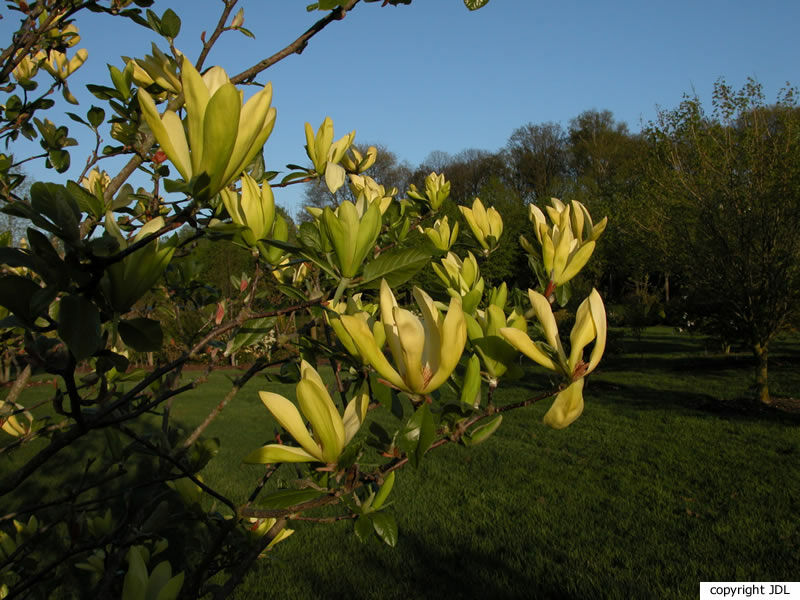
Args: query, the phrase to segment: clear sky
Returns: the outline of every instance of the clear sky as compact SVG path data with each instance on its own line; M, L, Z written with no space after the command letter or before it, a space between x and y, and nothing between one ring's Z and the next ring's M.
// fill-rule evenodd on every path
M327 115L333 119L337 138L355 128L357 141L383 144L414 167L435 149L454 154L469 147L495 151L503 147L514 129L527 123L558 122L565 124L586 109L608 109L635 132L659 110L676 106L684 93L696 93L707 103L715 80L722 77L738 89L750 76L762 83L769 101L785 83L800 84L800 52L797 31L800 15L799 0L653 0L567 0L553 3L540 0L492 0L481 11L469 12L460 0L415 0L410 6L382 7L380 2L359 5L344 20L334 23L313 39L301 56L294 55L265 72L259 81L273 81L277 123L265 150L268 169L282 170L287 162L305 164L303 124L308 120L316 128ZM306 0L242 0L246 27L257 35L254 41L232 31L224 36L206 64L220 64L232 75L284 47L323 14L305 12ZM108 84L106 62L122 67L120 56L143 56L157 37L142 28L106 16L90 15L77 21L90 59L70 82L76 97L101 105L80 85L91 82ZM194 59L200 50L199 33L213 28L222 4L214 0L156 1L157 14L171 6L184 20L176 46ZM298 190L277 190L275 199L294 215L302 197ZM56 173L31 164L28 172L38 180L59 180ZM16 17L4 8L0 28L5 44ZM73 164L83 164L82 153L73 153ZM78 125L68 122L72 134L79 134Z

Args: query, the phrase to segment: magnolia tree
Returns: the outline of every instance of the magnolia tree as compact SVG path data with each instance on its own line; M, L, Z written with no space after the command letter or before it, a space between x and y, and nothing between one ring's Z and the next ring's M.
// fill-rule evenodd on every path
M299 50L328 25L344 18L359 2L319 2L320 20L288 47L232 78L221 67L204 64L210 49L222 34L249 33L236 0L224 0L217 24L195 59L179 51L180 18L172 11L151 11L152 0L7 2L21 19L20 29L0 57L0 84L4 93L0 134L11 151L20 136L41 142L42 155L0 154L0 188L4 212L28 223L25 243L14 244L7 235L0 250L0 335L13 356L14 382L0 404L2 479L0 483L0 597L224 598L255 562L292 533L293 520L328 522L349 519L358 538L377 537L393 547L399 534L389 504L404 467L433 459L434 449L450 443L469 447L485 441L501 426L504 413L554 397L543 422L562 429L581 416L585 376L598 366L606 343L604 303L595 289L578 306L568 344L552 309L568 300L570 282L589 260L606 220L594 224L583 204L555 200L543 210L530 206L531 235L521 240L540 285L526 292L484 286L479 267L503 241L502 215L478 200L461 208L461 223L436 216L448 200L450 183L432 172L421 189L386 189L368 175L377 151L354 149L354 132L336 139L331 119L305 127L305 167L290 163L283 175L265 169L261 153L277 119L268 83L243 103L242 84L253 84L267 67ZM131 20L165 38L151 53L109 65L109 80L88 86L101 105L67 115L94 133L97 143L85 152L86 168L75 180L25 185L16 167L31 159L44 160L58 178L78 152L65 124L54 123L52 92L75 104L68 80L92 55L80 47L79 18L86 9ZM219 445L203 433L249 380L262 373L296 384L294 397L261 390L265 421L280 424L276 438L240 457L243 462L261 466L250 490L225 495L201 474ZM196 283L191 268L166 278L201 237L249 249L254 273L236 283L237 295L200 301L199 339L168 356L159 351L175 344L155 315ZM173 399L203 383L219 357L249 347L256 358L200 423L177 423L170 417ZM314 210L290 243L289 226L275 208L273 189L317 180L332 193L349 184L355 201ZM523 355L550 372L552 385L524 402L502 403L495 389L520 374ZM24 391L30 377L43 372L57 383L49 400L32 406ZM431 267L443 285L438 291L402 287L420 271ZM159 357L148 370L131 369L132 356L148 351ZM266 281L278 286L283 299L269 304L262 293ZM128 161L116 174L100 170L115 155ZM182 370L191 362L206 365L199 377L185 377ZM138 171L150 184L135 191L128 180Z

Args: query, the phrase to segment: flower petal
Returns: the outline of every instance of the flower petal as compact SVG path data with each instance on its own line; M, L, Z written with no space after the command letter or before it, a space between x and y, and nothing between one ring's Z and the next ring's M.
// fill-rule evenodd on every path
M372 366L378 373L396 387L403 390L408 391L405 383L398 373L391 365L382 352L366 322L354 316L343 314L340 318L342 323L358 348L359 352L368 364Z
M429 393L442 385L454 370L460 359L466 342L467 334L466 318L462 309L461 298L453 297L450 302L447 313L442 323L440 332L441 346L439 364L422 392Z
M394 316L397 327L397 334L400 342L404 369L400 372L408 386L414 393L421 393L431 375L430 367L428 367L427 372L423 372L424 368L422 361L423 352L426 344L426 331L419 319L412 312L398 307L394 307Z
M323 459L321 450L309 433L301 416L295 405L283 396L270 392L259 391L259 395L262 402L273 415L279 423L300 445L305 451L321 462L327 462Z
M515 348L524 354L533 361L548 369L555 371L559 371L558 365L530 339L527 333L513 327L504 327L500 329L500 334Z
M566 427L576 420L581 414L584 407L582 392L585 378L581 378L573 382L565 389L558 394L553 404L545 415L543 419L544 424L556 429L561 429Z
M592 317L596 329L597 337L590 357L590 361L587 369L587 373L593 371L602 357L605 348L607 335L607 322L605 308L601 296L594 287L590 294L589 299Z
M365 381L358 393L348 404L344 413L343 419L345 434L345 444L349 443L358 431L366 418L370 398L366 382Z
M325 462L331 463L336 461L342 450L344 439L344 430L341 417L336 410L326 389L311 379L301 379L296 388L298 404L304 415L308 420L315 437L322 449L322 455Z
M283 463L314 462L322 460L319 457L313 456L301 448L292 447L278 444L268 444L254 451L245 458L243 462L250 464L266 464Z

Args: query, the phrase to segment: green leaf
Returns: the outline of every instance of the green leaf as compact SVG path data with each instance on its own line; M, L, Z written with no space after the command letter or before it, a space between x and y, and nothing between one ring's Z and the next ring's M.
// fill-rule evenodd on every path
M51 150L48 154L48 159L49 163L58 173L62 173L68 170L70 166L70 156L68 152L64 150Z
M36 182L30 188L31 202L31 208L38 213L48 218L56 227L53 231L66 241L71 242L77 242L79 238L79 228L80 210L75 202L64 186L53 183Z
M97 350L101 343L101 334L100 330L101 322L99 310L94 304L82 296L70 295L61 299L59 306L59 317L58 334L66 343L77 362L90 356Z
M304 222L300 224L298 231L298 239L303 246L316 252L323 252L323 247L318 228L312 223L308 222Z
M84 125L89 125L83 118L76 114L71 112L66 112L65 114L71 119L74 121Z
M392 439L388 433L381 425L374 421L369 424L369 432L376 437L367 441L373 446L381 450L388 448L391 445Z
M149 8L146 12L147 21L151 29L157 33L162 34L160 18L151 10Z
M174 38L178 36L181 26L181 21L177 14L172 10L168 8L162 15L160 24L161 34L169 38Z
M110 87L93 84L87 84L87 90L100 100L109 100L113 98L124 100L121 94L115 89Z
M104 216L105 212L105 208L103 202L84 188L73 181L67 181L67 190L77 205L80 211L96 218L100 218Z
M124 343L137 352L147 352L156 351L161 348L163 341L163 333L159 322L151 319L143 318L136 318L128 320L121 320L118 329Z
M392 401L391 388L378 382L378 377L374 372L369 374L370 380L370 389L372 393L372 398L381 404L385 409L390 409Z
M465 6L470 10L476 10L481 8L487 4L489 0L464 0Z
M280 284L277 284L276 286L278 290L288 297L299 301L304 302L308 300L305 294L300 290L292 286Z
M220 442L218 438L206 438L195 443L192 447L190 457L190 461L192 468L196 471L202 470L208 463L212 459L219 453L220 446Z
M434 440L436 431L434 420L427 403L423 403L415 412L400 432L397 440L398 446L409 456L409 461L414 468L417 468L422 457Z
M30 323L35 319L35 314L32 313L31 306L33 295L41 289L39 285L27 278L16 275L7 275L0 278L0 306L3 306L23 321Z
M362 284L368 287L380 287L380 279L385 279L390 287L398 286L409 280L431 260L431 254L418 248L408 248L389 251L382 254L376 259L368 263L364 268Z
M394 485L395 479L395 471L392 471L384 480L383 484L380 488L376 495L372 505L375 510L379 510L384 504L386 499L389 495Z
M556 300L559 305L563 307L567 305L572 294L572 289L571 282L566 282L556 288L555 292Z
M225 352L225 356L229 356L242 348L247 347L256 343L262 339L273 329L276 317L264 317L266 318L253 319L246 321L244 325L239 329L236 336L228 345Z
M499 427L502 421L502 415L498 414L492 419L486 423L477 427L462 437L462 442L467 446L473 446L481 443L494 434Z
M368 517L370 518L375 531L380 539L390 547L395 547L398 539L398 530L396 522L392 514L385 512L370 513Z
M310 501L325 495L325 492L313 489L296 490L292 489L281 489L261 498L258 503L260 507L268 509L274 509L276 510L288 508L305 502Z
M124 373L127 369L129 365L129 359L122 355L107 350L103 350L98 355L95 367L98 373L104 373L114 368L120 373Z
M371 535L373 530L373 526L372 522L368 516L362 515L356 519L354 530L356 535L360 542L365 543Z
M110 74L113 83L118 92L127 100L130 95L130 84L127 82L123 72L113 65L107 64Z
M27 230L28 241L32 252L45 264L57 270L65 268L63 262L49 240L44 234L37 230L29 227ZM42 270L43 263L39 263L34 270L43 275Z
M87 113L87 118L92 127L96 128L100 126L103 122L105 118L105 113L103 109L95 106L91 106Z
M460 402L472 408L476 408L480 405L481 395L480 360L478 356L474 354L469 359L463 381L460 397Z

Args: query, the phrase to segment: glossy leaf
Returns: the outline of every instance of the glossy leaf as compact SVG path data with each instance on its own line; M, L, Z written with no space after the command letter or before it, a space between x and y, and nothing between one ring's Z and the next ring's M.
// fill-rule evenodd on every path
M377 258L366 265L363 272L363 283L368 287L379 288L381 279L385 279L389 287L397 287L410 279L426 265L428 264L431 258L431 254L417 248L406 248L408 249L393 250L382 254Z
M377 512L375 513L370 513L369 518L371 519L373 527L379 538L390 547L395 547L398 540L398 530L396 522L392 514L387 512Z
M417 468L422 457L434 440L436 431L434 420L427 403L423 403L415 412L401 431L398 437L398 446L409 456L409 461L413 467Z
M156 351L161 348L163 341L163 333L159 322L151 319L143 318L137 318L128 320L122 320L119 324L118 330L125 344L137 352L147 352Z
M174 38L178 36L181 26L181 21L177 14L172 10L168 8L163 14L160 21L160 31L163 36L170 38Z
M97 350L101 342L100 328L101 324L99 311L95 305L84 297L76 295L70 295L61 299L59 306L59 322L58 331L59 335L66 343L69 349L77 361L81 360L90 356Z

